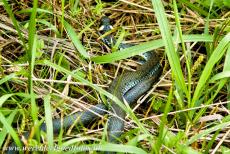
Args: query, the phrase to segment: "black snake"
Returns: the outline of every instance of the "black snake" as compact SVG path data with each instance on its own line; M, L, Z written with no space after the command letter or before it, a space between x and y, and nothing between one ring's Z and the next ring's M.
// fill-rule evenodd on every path
M162 68L160 64L159 59L157 55L154 51L150 51L145 54L145 62L137 68L136 72L126 72L121 75L114 80L109 87L107 91L115 96L121 101L126 100L131 107L135 103L138 98L148 91L157 80L160 76L162 72ZM80 112L64 117L63 120L59 119L53 119L53 132L58 134L62 126L65 131L67 129L74 124L78 125L86 125L100 117L97 115L102 115L106 114L109 107L103 103L99 103L85 111ZM106 100L110 103L110 109L114 114L109 117L107 130L108 132L108 142L117 143L120 136L123 132L124 128L124 123L123 118L124 120L126 114L124 110L119 107L116 103L110 100ZM100 33L105 33L111 29L109 18L103 16L102 21L102 27ZM102 39L104 43L111 47L116 41L115 40L112 35L107 35ZM129 47L133 45L120 43L119 47L120 49ZM46 132L46 124L45 122L39 127L42 131ZM13 150L8 150L7 153L10 154L14 154L18 152ZM9 146L12 148L17 147L14 142ZM24 133L25 138L28 138L29 132ZM63 122L63 124L60 123Z

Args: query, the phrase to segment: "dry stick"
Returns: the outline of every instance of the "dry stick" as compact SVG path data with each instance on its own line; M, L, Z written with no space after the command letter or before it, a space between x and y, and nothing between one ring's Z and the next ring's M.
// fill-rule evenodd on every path
M169 112L168 115L173 115L177 113L180 113L193 110L204 108L213 106L217 105L221 105L230 103L230 101L228 101L224 102L217 103L206 105L202 105L198 107L195 107L187 109L179 110L180 111ZM163 116L165 114L159 114L161 115L156 115L145 118L140 119L140 121L151 119Z
M146 7L141 5L139 5L135 3L130 2L126 0L119 0L130 5L132 5L143 9L147 10L151 12L153 12L153 9L151 8Z
M32 77L33 81L47 82L60 83L66 84L79 85L88 85L80 82L66 81L57 80L49 79L44 79L33 77L33 79ZM28 78L18 77L14 77L13 79L28 80ZM104 85L93 84L98 86L101 87L108 87Z
M225 134L221 140L217 145L214 150L213 150L211 154L215 154L218 149L221 145L227 136L229 135L230 131L229 129Z
M162 143L162 147L163 147L172 153L173 154L177 154L173 151L171 151L173 150L169 148L163 144Z

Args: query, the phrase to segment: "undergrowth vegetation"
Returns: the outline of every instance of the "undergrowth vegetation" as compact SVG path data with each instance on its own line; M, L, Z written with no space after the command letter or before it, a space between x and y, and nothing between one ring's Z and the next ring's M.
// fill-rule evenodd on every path
M92 151L99 153L113 149L118 152L143 153L230 153L230 32L230 2L226 0L200 0L196 1L188 0L154 0L150 1L126 0L107 2L99 0L39 1L14 1L0 0L0 116L0 146L2 151L8 147L13 140L20 147L32 147L41 146L50 148L49 153L58 152L62 153L64 147L76 146L75 151L67 151L70 153ZM163 73L159 80L150 91L140 98L132 109L125 105L106 90L111 82L124 71L134 71L138 64L135 56L154 49L161 58L161 63L163 67ZM122 145L111 144L106 142L107 115L98 121L92 122L87 128L76 126L55 136L52 130L52 118L59 118L85 109L102 101L106 101L106 97L111 98L127 112L124 134L120 138ZM131 43L136 45L118 52L118 43L110 49L103 44L99 35L100 19L105 15L109 16L114 28L112 32L119 42ZM39 132L39 126L45 120L47 124L48 132ZM26 131L31 131L29 139L24 139L22 134ZM44 136L41 140L39 136Z

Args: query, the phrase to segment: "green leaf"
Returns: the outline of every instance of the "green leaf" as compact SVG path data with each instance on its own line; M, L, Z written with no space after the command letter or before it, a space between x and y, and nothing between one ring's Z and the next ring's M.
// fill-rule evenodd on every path
M224 154L229 154L230 152L230 148L228 147L223 146L219 147L221 148L221 153Z
M81 42L78 37L78 36L75 32L71 25L66 21L64 21L64 26L68 34L74 45L80 53L84 58L88 59L90 58L87 52L81 43Z
M192 136L186 143L186 145L189 145L205 136L212 133L213 132L214 132L220 129L226 128L230 126L230 121L226 122L223 123L219 124L218 124L213 127L206 129L197 134Z
M2 107L2 106L7 99L14 95L15 94L6 94L0 97L0 107Z
M44 99L45 114L45 118L47 129L46 128L47 132L47 138L49 150L48 153L52 153L54 149L53 146L54 148L53 132L53 126L52 115L52 111L50 103L51 103L50 100L51 96L50 98L50 95L46 95Z
M0 110L0 122L4 125L4 129L5 127L6 129L10 135L11 135L15 142L18 147L22 149L22 145L20 141L20 139L15 131L11 126L9 122L4 116Z
M51 11L39 8L37 8L37 13L43 13L53 15L53 11L52 13ZM30 8L28 9L23 9L19 11L17 11L17 15L18 14L30 13L34 10Z
M165 45L162 39L157 39L159 40L155 40L147 42L137 45L124 49L118 52L115 52L101 56L95 56L90 59L98 64L107 63L115 62L113 61L124 59L137 55L159 48L165 46ZM208 35L183 35L183 41L186 42L213 42L213 40L212 36ZM173 42L177 40L177 43L181 43L179 42L181 41L176 39L178 38L174 36L173 38Z
M205 67L199 79L198 83L196 87L192 101L192 103L191 107L194 107L196 101L198 101L200 96L201 96L202 92L202 91L208 80L211 74L212 70L214 66L222 57L226 51L227 48L230 42L230 33L228 33L220 42L216 49L215 49L210 57L210 58L205 66Z
M5 126L1 129L3 130L0 132L0 147L2 147L2 145L5 139L8 132L6 127ZM12 123L15 116L18 111L17 110L13 110L11 114L6 118L8 119L6 119L9 125L11 125L11 123Z
M179 144L177 148L179 150L177 152L181 154L201 154L201 153L195 150L188 146L186 146L182 144L183 145Z
M214 76L210 79L210 82L215 82L213 81L219 80L225 78L230 78L230 71L225 71L220 73L219 73Z
M16 77L16 74L12 73L12 74L5 76L0 80L0 85L10 80L15 77Z
M190 8L198 13L202 14L200 15L208 16L208 12L201 8L191 3L190 1L186 0L180 0L179 2L184 4L188 6Z
M58 30L54 25L47 21L43 19L41 20L42 19L38 20L37 19L37 23L40 23L46 25L48 28L49 26L49 29L53 30L59 37L60 35L60 34Z
M97 141L98 141L100 140L95 138L89 137L77 137L79 138L74 138L69 140L62 143L61 146L62 148L70 146L73 144L75 144L79 142L92 140Z
M187 96L189 95L188 92L185 82L181 67L179 58L175 49L172 36L170 30L169 23L167 20L162 2L159 0L152 0L152 6L153 4L155 14L158 22L162 37L165 47L165 51L171 67L172 71L173 74L176 81L176 85L177 83L180 90L181 89Z
M229 8L230 8L230 1L228 0L223 0L224 5Z

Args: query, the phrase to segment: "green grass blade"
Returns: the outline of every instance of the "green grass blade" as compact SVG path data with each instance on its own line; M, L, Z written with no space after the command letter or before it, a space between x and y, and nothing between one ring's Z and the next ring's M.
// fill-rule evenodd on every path
M34 0L33 2L33 6L30 18L29 25L29 35L28 39L29 43L29 49L27 52L28 59L29 63L29 71L28 82L29 92L31 96L31 116L33 119L33 120L35 124L37 120L38 122L38 111L35 100L35 95L33 89L33 80L32 80L34 68L35 63L35 59L37 50L37 45L36 28L36 20L37 10L38 0Z
M0 97L0 107L2 107L2 106L7 99L14 95L15 94L6 94Z
M34 68L35 63L35 59L37 50L37 39L35 35L34 38L32 38L34 42L33 41L30 57L31 55L30 68L29 83L30 90L31 100L31 114L34 121L34 122L38 120L38 113L37 113L38 111L35 100L35 95L33 89L33 80L32 80Z
M140 141L145 140L149 137L148 135L144 134L143 135L141 134L139 135L138 135L132 138L132 139L128 141L127 145L137 146Z
M37 23L40 23L45 25L55 32L59 37L60 35L60 34L58 30L54 25L47 21L42 19L43 20L37 20Z
M33 1L33 6L30 18L29 25L29 35L28 37L29 41L28 39L29 43L28 58L28 59L31 64L32 59L32 55L34 51L32 50L34 47L35 36L36 30L36 21L37 7L38 1L36 0ZM35 52L36 54L36 49ZM32 67L31 69L33 69Z
M101 56L95 56L90 59L98 64L107 63L115 62L113 61L124 59L137 55L141 54L145 52L153 50L164 46L164 43L162 39L157 39L159 40L155 40L147 42L137 45L124 49L118 52L115 52ZM183 41L186 42L213 42L212 36L208 35L183 35ZM173 41L177 40L177 38L175 37L173 37ZM180 39L176 42L180 43Z
M14 93L12 94L6 94L1 96L0 99L0 107L2 107L2 106L5 102L7 100L11 97L15 95L22 97L30 98L30 95L23 93Z
M45 118L47 129L47 138L49 150L48 153L52 153L54 149L53 146L54 148L54 143L53 128L52 115L52 111L50 103L51 103L50 100L51 96L50 98L50 95L48 95L44 97L44 102L45 114Z
M19 25L12 11L12 10L9 5L7 1L8 0L2 0L4 4L5 5L3 5L5 9L9 15L18 33L19 37L22 42L25 49L26 51L27 49L24 37L23 38L22 31L20 29Z
M170 105L173 99L173 89L171 86L170 90L167 100L166 106L165 106L164 110L164 114L161 119L159 130L159 133L156 144L154 144L155 146L155 153L158 153L160 150L163 143L163 142L168 130L166 128L167 122L168 124L167 117L167 116L170 110Z
M186 145L189 145L205 136L220 129L226 128L230 126L230 121L226 121L228 122L221 123L217 125L214 126L214 127L207 129L206 129L198 134L196 135L195 135L189 139L186 143Z
M117 51L118 50L120 45L124 39L125 35L126 32L124 28L122 28L119 36L117 40L116 41L115 45L113 46L112 51Z
M2 147L2 145L5 139L8 132L6 128L7 127L3 127L2 131L0 133L0 147ZM7 121L10 126L13 121L15 116L18 111L17 110L13 110L11 114L7 117Z
M52 13L51 11L39 8L37 8L37 13L43 13L53 15L53 11ZM18 14L31 13L33 9L29 8L30 9L24 9L17 12Z
M224 87L229 79L227 78L223 78L225 79L221 79L221 81L220 81L217 89L214 94L205 104L209 104L212 103L213 99L218 95L220 90ZM225 59L225 61L223 71L225 72L230 71L230 47L229 45ZM193 122L195 122L199 120L199 119L204 113L206 109L207 108L202 108L202 109L198 111L200 112L198 112L193 120ZM195 112L194 110L193 114Z
M90 58L87 52L84 47L81 43L81 42L78 37L78 36L75 32L71 25L66 21L64 19L64 26L68 34L68 35L72 41L74 45L80 53L84 58L88 59Z
M210 15L212 8L213 4L213 0L211 0L210 3L209 11L207 17L206 16L206 21L204 30L204 34L209 34L209 30L210 24L209 25L210 19ZM211 52L212 50L209 45L208 43L205 44L207 55L209 58L211 54L210 50Z
M191 80L192 80L190 64L191 60L186 52L185 43L184 43L182 31L180 22L179 18L180 19L177 6L176 0L173 0L173 5L175 18L177 30L178 30L179 36L181 43L182 49L186 62L186 66L188 75L187 79L188 83L188 97L187 95L188 103L186 104L190 104L191 102ZM181 99L180 97L179 99Z
M210 82L215 82L213 81L219 80L225 78L230 78L230 71L225 71L220 73L219 73L214 76L210 79Z
M80 137L78 138L74 138L69 140L62 143L60 147L62 148L70 146L73 144L79 143L80 142L92 140L97 141L101 141L99 139L90 137Z
M63 36L63 29L64 21L65 7L65 0L61 0L61 36Z
M229 46L226 54L224 66L223 71L230 71L230 46Z
M161 1L162 0L152 0L152 4L154 8L154 10L159 26L164 44L165 44L165 51L171 67L172 71L173 74L176 81L176 83L183 92L188 96L188 91L185 82L181 67L179 58L175 50L174 43L173 45L173 40L171 34L168 21L167 22L167 17L166 17L163 5Z
M11 126L7 120L4 116L0 110L0 121L4 126L10 135L11 135L15 142L17 146L21 149L22 149L22 145L20 139L15 131Z
M206 16L208 16L208 12L199 7L198 7L187 0L180 0L179 2L184 4L191 8L191 9L196 11L197 12L198 12L203 15Z
M11 79L16 77L16 75L17 74L13 73L12 74L5 76L0 80L0 85L10 80L11 80Z
M225 52L230 42L230 33L228 33L220 42L219 44L212 54L210 58L205 66L205 67L201 75L195 90L194 95L192 101L191 107L194 107L196 101L198 101L200 96L201 96L202 92L202 91L208 80L211 74L213 68L216 63L221 59Z
M230 47L229 45L226 55L225 60L224 67L223 71L230 71ZM230 84L229 79L224 79L220 81L223 82L224 86L225 84L228 80L227 87L228 91L226 92L228 92L227 99L229 102L230 100ZM228 109L230 109L230 102L227 106Z
M217 130L214 134L213 136L212 134L212 137L210 141L208 143L206 147L206 149L204 153L205 154L209 154L209 152L216 140L216 139L220 133L221 131L221 129Z

